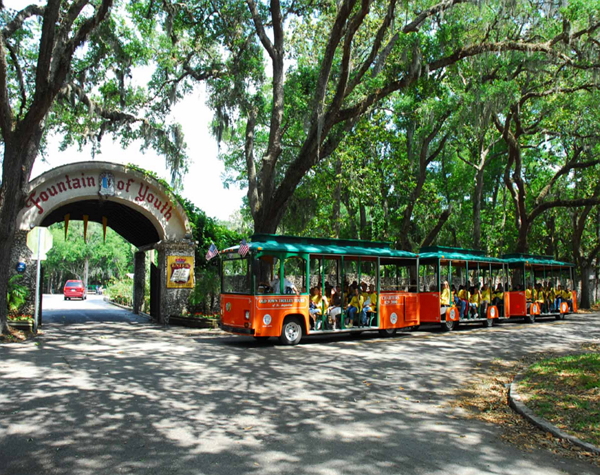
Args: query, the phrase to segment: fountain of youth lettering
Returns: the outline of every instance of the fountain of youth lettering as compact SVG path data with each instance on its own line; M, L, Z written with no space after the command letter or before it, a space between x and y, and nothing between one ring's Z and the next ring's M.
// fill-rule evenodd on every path
M30 262L31 253L26 245L26 235L34 226L49 226L55 223L73 220L91 221L107 225L138 248L135 258L134 297L134 312L139 313L143 300L145 276L145 252L151 250L158 250L158 266L151 266L151 313L159 322L167 323L170 315L177 315L181 313L193 284L195 245L186 213L171 193L155 179L138 170L112 163L93 161L61 166L44 173L29 183L24 207L19 214L19 227L13 252L14 270L17 262ZM35 284L34 265L28 265L25 277L33 292Z

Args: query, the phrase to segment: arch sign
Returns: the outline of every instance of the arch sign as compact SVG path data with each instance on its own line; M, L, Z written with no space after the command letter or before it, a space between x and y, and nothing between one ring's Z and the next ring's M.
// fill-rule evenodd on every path
M169 192L156 180L136 170L121 165L105 162L84 162L55 168L33 180L30 184L24 207L19 216L21 230L28 230L40 224L48 214L58 207L77 201L100 199L119 202L139 212L152 222L158 233L160 240L180 240L191 236L191 229L185 212L179 204L171 197Z

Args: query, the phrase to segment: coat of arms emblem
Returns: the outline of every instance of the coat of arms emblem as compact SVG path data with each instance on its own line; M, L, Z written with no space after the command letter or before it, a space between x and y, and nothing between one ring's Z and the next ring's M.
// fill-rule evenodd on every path
M102 172L99 177L99 189L98 194L102 197L115 196L115 184L114 175L109 172Z

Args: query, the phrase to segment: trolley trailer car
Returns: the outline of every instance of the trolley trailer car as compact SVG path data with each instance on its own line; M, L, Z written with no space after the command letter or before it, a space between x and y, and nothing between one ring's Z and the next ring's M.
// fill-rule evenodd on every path
M577 311L577 293L573 289L573 264L557 261L550 257L528 254L503 254L503 261L508 265L511 288L506 294L505 302L506 310L506 318L521 318L530 323L541 317L564 319L567 314Z
M377 330L386 335L392 335L400 329L419 326L419 308L417 280L417 254L391 249L390 243L349 240L302 238L264 234L255 234L248 245L250 250L243 258L237 246L221 251L222 288L221 301L221 329L232 333L252 336L257 339L277 337L285 344L297 344L303 335L328 334Z
M504 309L502 292L506 284L506 264L500 259L486 256L483 251L439 246L421 248L419 252L419 279L421 288L419 293L420 311L420 323L425 324L438 323L444 331L453 331L461 322L472 323L481 323L485 326L491 326L495 320L502 318Z

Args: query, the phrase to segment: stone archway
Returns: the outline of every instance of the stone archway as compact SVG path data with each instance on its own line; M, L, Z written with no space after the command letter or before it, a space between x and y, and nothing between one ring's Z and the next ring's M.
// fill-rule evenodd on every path
M181 314L193 283L195 244L186 212L169 190L158 181L136 169L114 163L90 161L72 164L54 168L31 181L28 186L25 205L18 215L18 227L13 254L13 262L31 262L31 254L26 245L26 235L34 226L46 226L69 219L104 223L138 248L135 258L134 297L134 312L139 312L143 299L145 272L145 252L154 249L158 251L158 287L159 303L152 314L159 322L167 323L170 315ZM30 286L35 283L34 265L27 265L25 280ZM189 274L188 281L183 279Z

